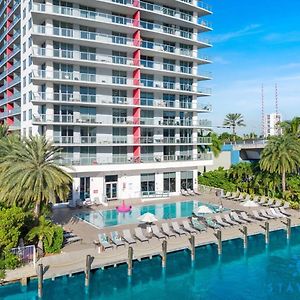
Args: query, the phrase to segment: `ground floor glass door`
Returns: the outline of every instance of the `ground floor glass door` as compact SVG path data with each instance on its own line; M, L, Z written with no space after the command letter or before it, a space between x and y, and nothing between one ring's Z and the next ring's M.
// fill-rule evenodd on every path
M105 176L105 193L107 200L112 200L117 199L117 195L118 177L117 175L108 175L110 176Z

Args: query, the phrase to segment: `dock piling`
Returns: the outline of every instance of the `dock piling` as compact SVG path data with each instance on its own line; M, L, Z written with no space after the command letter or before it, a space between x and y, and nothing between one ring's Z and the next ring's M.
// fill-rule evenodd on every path
M191 260L194 261L195 259L195 236L193 235L191 235L190 239L189 237L190 246L191 256Z
M167 253L167 242L165 239L162 243L162 255L161 253L162 261L162 267L164 268L166 267Z
M38 298L42 298L43 292L43 264L39 264L38 267L37 273L38 279Z
M290 239L291 235L291 218L287 218L286 227L287 225L286 231L287 229L287 239Z
M248 247L248 230L247 226L243 226L243 231L242 229L243 235L244 249L247 249Z
M128 276L132 276L133 262L133 249L134 248L130 247L128 249L128 263L127 261L128 267Z
M218 255L222 255L222 231L219 229L218 228L216 235L217 239L218 251Z
M268 246L270 238L270 235L269 231L270 233L269 223L267 220L265 223L265 242Z
M91 263L92 262L91 255L86 255L86 259L85 272L85 285L86 287L89 286L90 281L90 277Z

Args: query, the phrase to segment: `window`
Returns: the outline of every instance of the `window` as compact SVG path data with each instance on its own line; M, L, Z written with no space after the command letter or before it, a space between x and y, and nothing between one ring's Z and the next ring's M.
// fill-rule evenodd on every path
M95 123L96 121L96 108L94 107L84 107L80 106L80 117L82 121L86 121L91 123Z
M80 66L80 79L84 81L96 81L96 68L94 67Z
M88 47L84 46L80 46L80 56L82 60L90 60L95 61L96 59L96 48Z
M176 192L176 173L174 172L163 173L164 183L164 192Z
M72 101L73 97L73 86L69 85L63 85L65 84L60 85L58 84L54 84L54 100L57 101Z
M127 72L125 71L113 70L112 73L112 82L116 84L127 84Z
M142 195L147 195L156 193L155 192L155 173L151 173L147 174L141 174L141 189Z
M54 42L53 45L54 50L53 51L54 56L56 57L73 58L73 45L71 44L56 42Z
M26 23L23 27L23 36L27 35L26 34Z
M193 35L193 29L191 28L184 27L180 27L180 36L185 38L192 39Z
M96 88L90 87L80 87L80 100L83 102L96 102Z
M144 48L153 49L154 47L154 40L150 38L144 38L143 36L142 41L142 45L140 45Z
M175 94L163 94L163 102L166 107L175 107Z
M184 73L191 74L192 72L193 63L191 62L184 61L180 61L180 72Z
M26 121L26 111L23 111L23 121Z
M90 177L81 177L80 180L80 198L81 200L85 200L85 199L90 197Z
M116 32L112 32L112 42L118 44L127 44L127 35L123 33Z
M116 64L127 64L127 54L126 52L116 51L112 51L112 62Z
M180 95L179 98L180 108L186 108L191 109L192 107L192 96L188 95Z
M177 45L173 42L164 41L163 44L163 51L173 53L175 52L175 47Z
M23 70L27 69L26 68L26 59L24 59L23 62Z
M175 71L175 60L171 59L163 59L163 69L166 70L171 71Z
M32 91L29 91L28 95L28 99L30 103L32 101L33 95Z
M113 23L122 24L127 24L127 20L126 15L114 13L112 15L112 21Z
M148 92L141 92L141 97L140 99L141 103L139 104L143 105L148 106L153 106L154 98L154 93Z
M154 76L150 74L141 74L141 80L140 80L142 85L148 87L153 87L154 85Z
M24 42L23 45L23 53L27 52L26 51L26 42Z
M26 94L23 94L23 104L26 104Z
M148 68L153 68L154 66L154 58L150 56L148 56L142 55L141 58L141 65Z
M118 104L123 104L127 102L127 91L125 90L113 90L112 93L112 99L114 104L120 103Z
M32 120L32 109L29 109L28 114L28 120Z
M181 55L192 56L193 46L191 45L184 44L180 44L180 53Z
M193 171L182 171L181 174L181 189L187 190L188 189L194 190L193 189Z
M164 76L163 79L163 87L167 89L175 89L175 77Z
M79 6L80 12L81 17L88 18L90 18L95 19L96 17L96 11L95 13L96 9L95 8L81 5Z
M193 81L193 79L180 78L180 89L184 91L192 91Z
M141 27L149 30L153 30L154 28L154 21L152 20L141 19L140 24Z

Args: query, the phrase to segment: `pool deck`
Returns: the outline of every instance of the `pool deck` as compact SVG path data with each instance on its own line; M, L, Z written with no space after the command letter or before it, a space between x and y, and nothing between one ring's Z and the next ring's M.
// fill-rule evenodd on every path
M138 224L131 224L112 227L107 227L100 230L77 218L74 218L74 215L87 209L71 209L64 208L55 210L54 219L57 223L62 224L65 230L69 230L82 238L82 241L65 246L61 254L47 256L39 259L38 263L42 263L45 269L44 274L44 279L66 275L68 276L85 270L86 255L91 255L93 258L91 269L103 268L107 266L115 266L119 264L126 263L128 258L128 246L122 246L104 251L100 251L100 248L92 242L97 239L98 232L109 232L113 230L121 231L126 228L133 229ZM134 260L140 260L143 258L150 258L157 255L161 255L162 251L162 241L152 237L149 242L138 242L133 246ZM188 197L175 197L168 199L156 201L146 202L148 204L163 202L172 202L192 200L199 200L211 204L220 205L221 200L212 193L208 193L200 196ZM32 266L26 266L21 268L7 272L5 282L10 282L20 280L23 278L36 277L36 269ZM167 253L190 248L189 234L186 235L167 238ZM195 235L195 246L199 246L217 243L214 229L209 229L205 232L199 233ZM237 225L222 229L222 241L244 237L241 231L242 225ZM252 223L247 224L248 232L248 236L265 233L264 222L257 221ZM232 210L251 211L238 203L230 200L222 200L223 206ZM269 221L271 231L286 229L285 219L275 219ZM292 213L291 220L292 227L300 225L300 213L293 210L288 211ZM135 204L142 203L136 199L128 203ZM159 226L162 222L171 222L171 220L162 220L158 222ZM114 207L117 203L115 202L110 205L107 209ZM103 209L96 206L96 210ZM176 219L180 223L182 219ZM89 208L88 210L95 208Z

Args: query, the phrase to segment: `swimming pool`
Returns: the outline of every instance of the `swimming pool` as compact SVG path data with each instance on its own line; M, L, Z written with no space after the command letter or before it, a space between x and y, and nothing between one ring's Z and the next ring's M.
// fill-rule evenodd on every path
M89 289L84 288L84 275L65 276L54 280L45 280L44 285L44 295L43 300L53 299L76 300L88 299L93 300L132 300L151 300L155 299L164 300L179 300L183 299L192 300L269 300L280 300L284 299L295 300L300 300L300 228L293 228L291 238L288 243L285 231L270 232L270 244L266 248L263 235L250 237L247 252L243 248L243 243L241 239L223 242L223 255L219 258L215 244L197 248L195 263L191 264L189 251L182 251L167 255L167 265L165 271L161 267L161 258L155 257L151 260L147 259L140 262L134 262L134 267L131 279L127 278L127 265L123 265L102 270L91 273L91 281ZM0 287L0 300L30 300L37 299L37 280L32 280L26 288L16 284Z
M164 203L151 205L135 206L133 207L131 213L119 213L115 210L85 212L77 214L77 217L99 228L128 224L133 224L138 222L137 218L143 214L149 212L155 215L159 220L164 219L172 219L177 218L188 217L192 215L193 210L202 205L206 205L215 212L219 208L214 205L204 203L200 201L185 201L183 202Z

